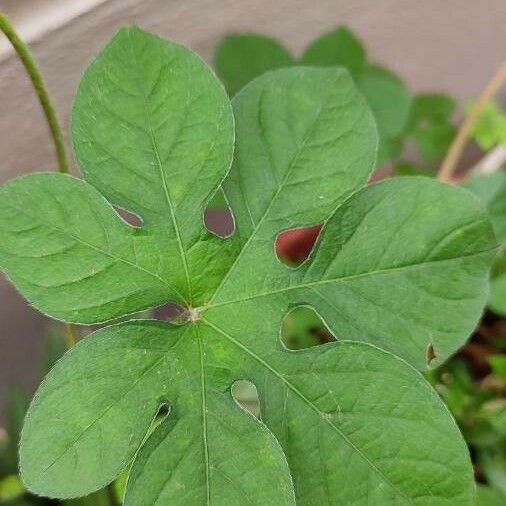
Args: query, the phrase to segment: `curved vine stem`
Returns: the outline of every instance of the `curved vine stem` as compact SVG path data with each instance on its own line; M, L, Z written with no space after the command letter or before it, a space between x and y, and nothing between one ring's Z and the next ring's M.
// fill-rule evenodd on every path
M460 127L440 168L437 177L440 181L450 182L455 171L459 160L472 131L472 130L488 102L493 99L497 92L506 81L506 63L503 63L493 76L474 105L470 113L464 120Z
M63 173L69 173L69 168L68 159L61 129L58 122L52 102L50 98L43 78L27 46L21 39L4 13L0 11L0 28L12 45L24 66L30 78L38 97L46 118L53 140L58 161L59 171Z
M47 121L54 144L58 163L59 172L64 173L69 173L69 164L65 146L61 129L57 119L55 111L43 78L34 60L28 47L22 40L5 14L0 10L0 29L7 37L16 52L29 76L37 95ZM76 344L77 340L73 325L65 323L65 329L67 346L70 348Z

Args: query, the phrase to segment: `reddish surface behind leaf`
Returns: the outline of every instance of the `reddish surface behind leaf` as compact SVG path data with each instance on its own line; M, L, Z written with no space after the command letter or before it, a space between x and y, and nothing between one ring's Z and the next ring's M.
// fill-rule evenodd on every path
M276 251L279 257L296 264L303 262L309 255L315 243L321 229L323 225L310 226L312 227L294 229L283 232L279 234L276 240Z

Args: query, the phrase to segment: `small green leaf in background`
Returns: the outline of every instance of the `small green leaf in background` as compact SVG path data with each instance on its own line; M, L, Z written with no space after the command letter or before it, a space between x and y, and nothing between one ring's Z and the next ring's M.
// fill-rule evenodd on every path
M361 41L346 27L340 27L323 35L313 41L305 50L300 60L300 64L315 66L341 66L346 68L353 74L361 71L366 62L366 53Z
M414 97L409 120L406 130L406 135L410 138L412 138L419 153L424 160L427 168L431 168L444 157L447 152L456 133L457 128L452 119L456 109L456 103L450 96L443 94L421 94Z
M275 39L260 35L252 34L230 34L223 39L216 51L215 58L215 65L217 72L222 78L228 92L232 96L253 79L267 71L290 66L294 64L294 60L290 53Z
M489 303L491 309L502 315L506 315L506 171L500 169L498 172L488 175L478 175L470 178L465 182L464 186L480 198L488 210L495 234L501 246L497 254L491 273L491 283Z
M290 349L295 350L304 349L324 343L333 341L335 339L332 335L326 328L319 315L311 307L299 306L289 312L283 321L281 332L281 337L284 344Z
M6 503L10 504L12 500L20 498L24 494L25 490L23 485L21 481L17 475L9 475L0 479L0 504Z
M443 122L439 124L431 124L430 126L420 127L413 131L411 135L417 146L420 155L429 163L435 163L442 159L447 152L455 136L457 129L455 125L449 122Z
M414 96L413 101L409 126L409 130L415 128L424 122L433 123L444 122L449 120L455 112L457 105L454 99L448 95L433 93L429 93L425 94L419 94Z
M483 150L487 151L496 145L506 143L506 116L498 103L494 102L490 102L485 105L485 107L473 129L473 138ZM470 108L473 106L470 103Z
M8 182L0 189L0 263L27 300L54 317L85 323L96 323L173 301L182 306L178 324L159 320L131 320L103 328L82 340L57 362L38 389L27 414L20 445L21 476L28 489L38 494L68 499L98 491L131 466L124 502L127 506L147 504L355 504L367 497L370 504L471 505L475 497L472 468L464 441L442 401L419 372L442 362L459 348L476 324L486 300L489 269L497 247L484 206L466 190L425 178L397 178L366 187L375 163L377 132L373 114L349 73L341 68L292 67L267 72L244 87L230 103L223 88L203 62L187 49L132 27L121 30L88 68L79 87L73 113L73 140L85 180L56 174L34 174ZM287 350L279 340L284 317L296 306L312 307L338 340L298 351ZM325 223L312 257L295 269L280 262L273 247L280 232L317 223ZM225 241L203 228L203 211L221 184L235 216L236 233ZM239 406L230 389L237 380L248 380L258 389L260 420ZM111 203L139 215L143 225L135 228L120 220ZM232 161L235 119L235 154Z
M384 68L374 65L366 65L356 76L357 86L364 95L373 113L377 123L380 140L378 156L378 164L381 164L399 155L402 146L399 139L405 128L409 118L411 103L411 95L403 82L395 74Z

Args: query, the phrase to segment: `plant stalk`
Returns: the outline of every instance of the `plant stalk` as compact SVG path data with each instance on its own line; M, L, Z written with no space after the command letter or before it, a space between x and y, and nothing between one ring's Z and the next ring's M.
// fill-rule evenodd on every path
M6 36L12 45L23 65L30 79L35 90L42 108L51 134L55 148L59 172L65 174L69 172L69 164L62 132L51 100L46 86L40 71L28 47L22 40L5 14L0 10L0 29ZM72 325L67 323L65 324L66 342L69 349L76 344L77 340L76 334Z
M506 81L506 63L503 63L496 72L491 79L468 115L462 123L438 172L437 178L442 181L449 182L451 181L462 153L469 138L473 128L488 102L493 99L497 92Z
M62 132L57 119L53 105L48 93L44 80L27 46L22 40L4 13L0 11L0 28L12 45L25 68L30 78L39 100L41 106L43 110L53 139L60 173L69 173L69 165L64 142Z

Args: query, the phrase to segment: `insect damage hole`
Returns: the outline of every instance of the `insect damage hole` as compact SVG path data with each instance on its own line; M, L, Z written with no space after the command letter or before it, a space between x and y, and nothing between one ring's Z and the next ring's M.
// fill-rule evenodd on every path
M113 206L118 215L127 223L131 226L137 228L142 227L144 223L141 217L135 213L132 212L118 206Z
M157 417L161 417L163 418L167 417L170 413L171 412L171 408L170 404L165 402L160 405L157 415Z
M222 189L218 188L205 209L203 219L205 227L210 232L224 239L230 237L235 232L235 223L232 211Z
M257 418L260 419L260 404L257 390L255 385L251 382L247 380L237 380L232 384L231 389L232 396L239 406L250 413Z
M145 436L149 436L170 414L172 409L170 404L164 401L159 407L158 411L152 421Z
M335 341L336 339L318 313L310 306L305 305L303 306L298 306L292 309L284 316L281 327L281 340L284 346L290 350L299 350L308 348Z
M278 234L275 243L275 248L278 259L283 263L291 267L296 267L302 264L310 255L321 231L322 225L317 225L313 226L296 228L284 231Z

